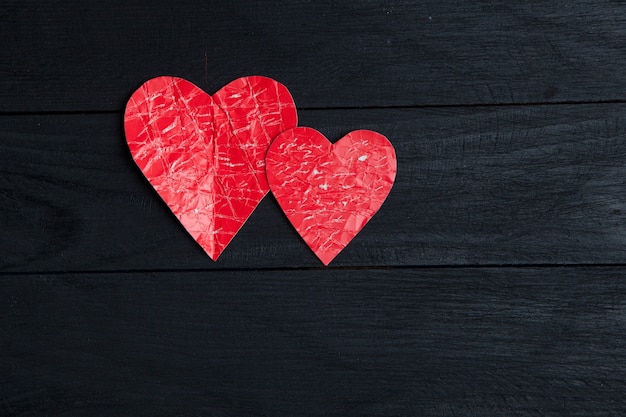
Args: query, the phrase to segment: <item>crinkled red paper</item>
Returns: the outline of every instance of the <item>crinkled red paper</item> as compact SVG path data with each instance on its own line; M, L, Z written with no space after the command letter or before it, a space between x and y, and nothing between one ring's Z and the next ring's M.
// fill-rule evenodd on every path
M298 127L282 133L272 143L267 153L266 164L267 177L272 192L292 224L321 261L327 265L339 254L380 208L390 191L394 182L396 173L396 158L394 148L382 134L366 130L353 131L334 144L330 143L321 133L311 128Z
M226 85L212 97L193 84L181 78L162 76L147 81L130 98L125 111L125 133L132 156L148 180L187 230L212 259L216 260L269 190L265 174L265 155L273 138L283 131L297 125L297 116L294 102L286 87L270 78L256 76L240 78Z

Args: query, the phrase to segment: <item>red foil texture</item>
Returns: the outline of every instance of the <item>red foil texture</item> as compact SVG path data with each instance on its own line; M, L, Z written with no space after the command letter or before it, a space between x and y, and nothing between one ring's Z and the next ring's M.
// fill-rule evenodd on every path
M332 145L319 131L305 127L297 127L281 133L271 144L266 157L266 173L271 190L289 220L308 245L325 265L329 264L348 244L380 208L390 191L394 182L397 168L395 151L391 143L381 134L366 130L353 131Z
M176 77L163 76L146 81L131 97L127 104L124 120L126 138L132 157L150 183L191 235L213 260L217 259L269 190L265 172L265 155L273 138L283 131L297 126L297 115L294 102L286 87L272 79L258 76L240 78L228 84L212 96L190 82Z

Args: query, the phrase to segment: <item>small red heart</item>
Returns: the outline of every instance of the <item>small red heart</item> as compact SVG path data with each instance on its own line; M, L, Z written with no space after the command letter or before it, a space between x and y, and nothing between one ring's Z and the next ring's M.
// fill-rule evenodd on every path
M294 227L322 262L327 265L338 255L379 209L392 188L396 173L396 158L394 148L385 136L372 131L360 130L351 132L332 145L320 132L310 128L298 127L283 132L271 144L266 157L266 173L271 190L279 204Z
M286 87L272 79L258 76L240 78L226 85L212 97L190 82L180 78L164 76L148 80L132 95L126 107L124 124L127 141L133 158L148 180L191 235L213 260L217 259L269 190L265 174L265 155L273 138L281 132L297 125L297 116L294 102Z

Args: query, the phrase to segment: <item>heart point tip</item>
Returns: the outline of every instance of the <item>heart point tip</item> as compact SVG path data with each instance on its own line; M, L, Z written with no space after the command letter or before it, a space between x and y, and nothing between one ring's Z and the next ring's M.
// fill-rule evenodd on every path
M324 265L324 266L328 266L333 260L337 255L338 254L334 254L325 253L321 254L316 254L317 256Z

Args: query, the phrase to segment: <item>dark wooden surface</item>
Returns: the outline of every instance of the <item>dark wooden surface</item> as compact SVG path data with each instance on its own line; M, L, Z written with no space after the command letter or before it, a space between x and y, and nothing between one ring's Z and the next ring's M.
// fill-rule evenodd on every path
M82 2L0 1L0 313L0 416L626 416L626 46L626 3L613 1L299 1L143 2L101 1L93 5ZM383 132L397 148L397 182L379 213L328 268L324 268L291 227L270 194L214 264L188 236L136 168L126 146L122 128L122 110L130 94L148 78L165 74L185 77L211 93L238 76L257 74L273 77L287 85L300 109L300 125L315 127L334 141L354 128Z

